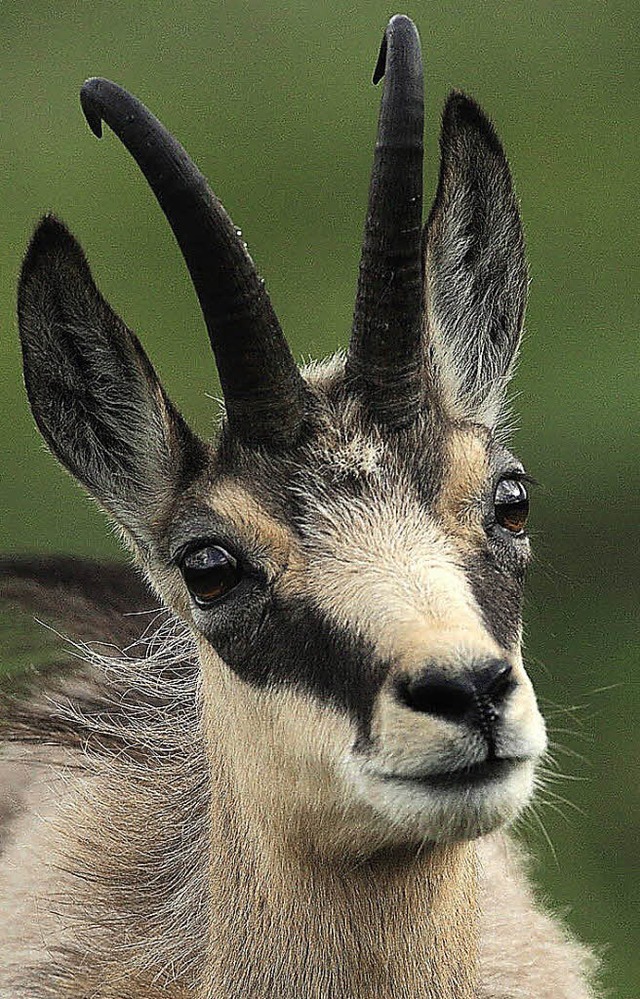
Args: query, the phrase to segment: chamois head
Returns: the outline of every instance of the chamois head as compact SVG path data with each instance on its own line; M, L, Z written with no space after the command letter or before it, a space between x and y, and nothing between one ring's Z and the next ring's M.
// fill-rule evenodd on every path
M419 38L410 19L396 15L387 27L373 80L384 82L351 341L346 356L299 371L241 235L182 147L138 100L111 82L92 78L82 87L82 108L96 135L105 120L136 159L173 229L202 307L222 386L226 412L218 441L208 445L195 436L169 399L139 342L100 296L78 243L57 219L42 219L26 254L19 287L19 317L27 390L37 424L54 453L118 523L159 594L191 627L200 648L204 727L215 763L233 795L267 832L276 822L288 840L335 853L474 838L511 819L530 798L536 761L545 747L544 727L521 658L521 597L529 550L525 527L528 504L524 467L503 444L497 426L521 336L527 281L521 225L507 162L493 127L477 104L460 92L451 93L443 112L440 179L427 225L422 227L423 85Z

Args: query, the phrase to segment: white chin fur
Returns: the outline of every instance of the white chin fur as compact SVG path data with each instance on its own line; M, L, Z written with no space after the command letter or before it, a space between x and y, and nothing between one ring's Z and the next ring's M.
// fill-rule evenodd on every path
M534 787L535 762L531 760L523 761L505 775L487 781L480 786L441 788L411 782L384 780L365 770L351 759L346 768L348 779L360 798L372 808L375 814L387 824L389 838L398 843L422 842L426 840L438 843L451 843L473 839L486 834L514 820L531 798Z

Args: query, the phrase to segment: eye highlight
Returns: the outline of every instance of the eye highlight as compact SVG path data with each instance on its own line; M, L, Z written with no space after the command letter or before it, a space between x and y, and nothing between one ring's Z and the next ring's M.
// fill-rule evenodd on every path
M516 478L504 478L498 482L494 496L494 503L495 519L498 525L515 535L523 535L529 512L529 499L525 482Z
M200 607L207 607L223 597L237 585L242 577L242 572L235 558L221 547L204 543L201 547L191 549L182 558L180 568L187 587L195 603Z

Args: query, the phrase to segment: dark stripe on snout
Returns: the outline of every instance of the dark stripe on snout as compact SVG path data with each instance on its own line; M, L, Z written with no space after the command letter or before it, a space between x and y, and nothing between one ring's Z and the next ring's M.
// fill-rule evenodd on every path
M467 558L464 568L475 598L482 613L485 624L499 645L506 650L512 649L519 639L522 611L524 580L524 567L516 563L514 559L509 560L509 565L500 564L492 550L475 552Z
M206 635L215 649L232 670L245 682L261 687L291 687L306 692L321 702L347 712L357 724L359 738L368 737L374 702L389 669L375 654L371 645L358 636L338 627L326 619L317 608L303 600L272 599L263 605L259 620L254 625L245 617L244 624Z

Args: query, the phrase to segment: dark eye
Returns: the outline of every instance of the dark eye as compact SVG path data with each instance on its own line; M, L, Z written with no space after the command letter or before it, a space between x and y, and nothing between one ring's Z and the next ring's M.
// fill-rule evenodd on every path
M219 546L206 545L187 552L182 561L180 567L189 592L198 606L205 607L221 598L239 583L242 573L235 558Z
M495 517L496 521L499 525L515 535L523 534L529 511L529 500L525 484L522 480L505 478L500 480L496 488L494 499Z

